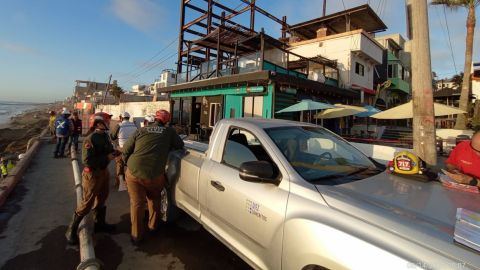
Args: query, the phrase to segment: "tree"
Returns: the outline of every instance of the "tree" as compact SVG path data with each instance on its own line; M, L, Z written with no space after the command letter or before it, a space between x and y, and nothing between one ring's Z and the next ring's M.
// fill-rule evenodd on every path
M462 86L464 74L463 72L460 72L460 74L457 74L452 77L452 81L454 85L456 88L460 88Z
M480 5L480 0L432 0L431 5L442 5L455 9L463 7L468 9L468 13L466 25L467 28L465 56L464 71L460 100L460 109L468 112L469 108L470 98L469 100L470 92L470 78L472 62L473 46L474 36L474 32L476 21L475 9ZM458 114L456 122L455 129L466 129L467 119L465 114Z
M116 85L112 85L110 89L111 96L112 94L118 101L120 98L121 94L125 93L124 92L124 91L121 87Z

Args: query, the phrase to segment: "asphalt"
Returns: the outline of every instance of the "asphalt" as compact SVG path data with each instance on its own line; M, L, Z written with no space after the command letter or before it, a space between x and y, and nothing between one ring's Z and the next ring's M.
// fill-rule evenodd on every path
M54 144L43 144L22 180L13 191L7 202L0 210L0 270L43 269L55 270L75 269L79 263L79 248L67 245L64 235L75 206L74 182L70 159L52 159ZM130 228L128 193L114 191L112 178L112 187L107 203L107 222L114 224L118 227L114 234L94 234L96 256L103 264L104 269L251 269L248 265L195 222L185 215L177 224L162 224L158 232L147 237L140 247L132 247L129 236ZM113 177L113 165L110 171Z

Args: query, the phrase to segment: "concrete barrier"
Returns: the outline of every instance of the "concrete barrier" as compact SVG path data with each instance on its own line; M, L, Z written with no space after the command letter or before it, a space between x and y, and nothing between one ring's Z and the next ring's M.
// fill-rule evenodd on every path
M386 164L389 160L393 160L394 154L395 153L401 151L409 151L413 152L413 149L394 147L382 145L369 144L357 143L352 142L350 143L362 152L369 157L373 158L373 159L382 164Z
M37 152L41 142L37 138L29 148L22 159L18 162L15 167L6 178L1 182L0 187L0 209L4 204L8 197L13 190L17 184L22 178L29 166L33 158ZM47 133L49 129L45 128L38 137L39 138L44 137Z
M93 221L90 213L85 217L84 217L79 226L79 230L78 234L79 238L80 262L76 270L84 269L89 270L97 270L101 268L101 263L95 256L92 234ZM82 179L77 157L77 154L73 145L70 150L72 165L74 176L75 189L77 202L77 206L81 204L83 199Z

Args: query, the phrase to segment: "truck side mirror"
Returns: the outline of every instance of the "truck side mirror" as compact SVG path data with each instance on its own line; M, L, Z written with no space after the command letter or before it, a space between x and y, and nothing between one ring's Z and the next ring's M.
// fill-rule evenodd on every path
M245 162L240 165L239 177L243 180L250 182L261 183L268 183L278 185L280 181L277 176L278 175L277 170L272 164L266 161L248 161L250 162Z

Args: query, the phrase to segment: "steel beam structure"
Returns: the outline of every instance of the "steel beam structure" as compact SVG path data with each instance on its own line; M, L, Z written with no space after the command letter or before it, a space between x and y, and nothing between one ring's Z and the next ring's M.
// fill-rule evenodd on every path
M236 0L237 7L232 7L234 1L230 1L221 3L221 0L181 0L180 13L180 28L178 46L177 74L181 74L186 66L189 71L200 67L200 59L208 63L212 60L212 56L216 58L216 75L225 63L231 64L230 58L235 57L242 52L238 46L239 39L246 39L256 34L255 27L255 13L258 12L270 19L280 24L282 29L282 37L286 37L289 27L286 21L286 16L281 20L256 5L256 0ZM236 17L249 11L249 26L233 21ZM211 45L208 40L202 44L195 43L195 40L207 39L213 31L219 29L218 33L214 33L216 41ZM209 71L212 64L207 64ZM225 38L233 44L226 43ZM195 57L195 62L189 59ZM188 79L192 79L190 75Z

